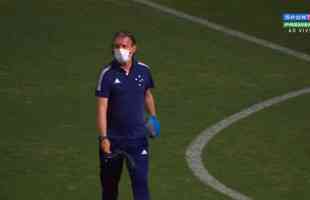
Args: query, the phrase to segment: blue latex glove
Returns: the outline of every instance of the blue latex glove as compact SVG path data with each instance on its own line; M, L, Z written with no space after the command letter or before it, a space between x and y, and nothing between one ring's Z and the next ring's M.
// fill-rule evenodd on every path
M150 116L146 124L146 126L149 132L150 137L152 138L159 137L160 135L160 123L158 119L157 120L156 116Z

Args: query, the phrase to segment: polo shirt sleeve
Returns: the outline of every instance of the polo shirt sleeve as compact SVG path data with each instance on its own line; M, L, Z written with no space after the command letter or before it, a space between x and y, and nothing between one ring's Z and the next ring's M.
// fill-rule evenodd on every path
M108 70L108 68L104 68L101 72L98 79L97 86L95 93L95 96L100 97L104 97L109 98L111 93L111 84L109 76L107 72Z
M150 88L154 88L155 86L153 78L151 72L151 70L147 70L148 78L146 84L146 90Z

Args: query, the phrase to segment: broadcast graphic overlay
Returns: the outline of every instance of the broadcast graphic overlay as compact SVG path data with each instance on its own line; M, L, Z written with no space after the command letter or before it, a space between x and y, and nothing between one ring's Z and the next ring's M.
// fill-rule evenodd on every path
M282 17L283 25L284 30L288 32L289 33L310 33L310 12L308 13L284 13Z

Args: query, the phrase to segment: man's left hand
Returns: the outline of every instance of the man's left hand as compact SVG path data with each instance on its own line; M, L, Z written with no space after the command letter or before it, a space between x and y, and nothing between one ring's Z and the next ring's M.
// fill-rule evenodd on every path
M150 116L146 124L146 126L149 132L149 134L151 138L155 138L160 136L160 123L158 119L157 120L156 116Z

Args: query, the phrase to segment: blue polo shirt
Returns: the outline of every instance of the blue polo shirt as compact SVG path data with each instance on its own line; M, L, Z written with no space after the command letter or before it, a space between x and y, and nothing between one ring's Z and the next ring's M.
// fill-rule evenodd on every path
M142 138L147 136L147 130L145 124L145 93L147 89L155 87L149 67L145 64L134 59L133 58L133 63L128 76L126 73L120 66L120 64L115 60L103 68L100 73L95 94L98 97L104 97L108 98L107 127L107 134L109 138L122 139L135 139Z

